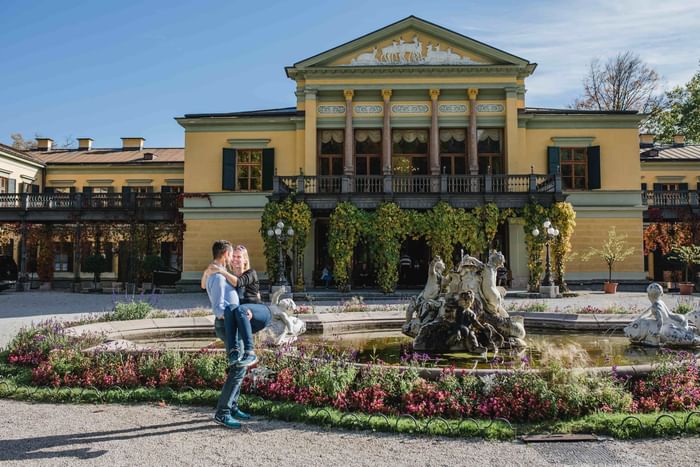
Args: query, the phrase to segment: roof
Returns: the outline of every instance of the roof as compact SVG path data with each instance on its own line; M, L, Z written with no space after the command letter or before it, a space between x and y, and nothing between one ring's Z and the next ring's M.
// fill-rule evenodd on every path
M639 113L634 110L619 111L605 110L592 110L570 109L540 108L534 107L526 107L522 109L519 109L519 113L524 114L562 115L635 115Z
M284 107L286 108L265 109L257 110L222 113L191 114L185 114L183 118L205 118L212 117L210 118L221 117L264 117L287 116L303 116L305 111L299 111L294 107Z
M26 152L18 150L10 146L0 143L0 151L4 152L12 156L32 162L43 166L44 164L42 161Z
M477 51L482 55L487 56L498 63L522 66L530 66L530 73L535 70L536 64L532 64L527 60L494 47L421 18L412 15L393 23L315 55L297 62L292 67L286 67L288 77L291 69L322 65L346 53L358 50L376 41L399 33L408 28L414 28L419 31L433 35L462 48Z
M683 146L657 146L649 148L640 148L640 158L642 162L669 161L700 161L700 145L685 145ZM651 155L655 151L657 155Z
M184 163L184 148L145 148L139 151L133 150L123 150L120 148L100 148L88 150L65 149L49 151L31 151L31 156L47 164L147 164L170 163ZM144 153L151 153L155 156L150 160L144 160Z

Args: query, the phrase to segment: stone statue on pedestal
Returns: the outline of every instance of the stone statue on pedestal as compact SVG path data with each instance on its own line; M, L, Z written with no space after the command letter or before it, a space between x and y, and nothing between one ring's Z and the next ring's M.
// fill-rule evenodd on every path
M408 304L405 324L402 329L403 333L414 338L413 346L415 350L440 352L453 351L464 351L481 354L489 350L496 352L499 348L524 347L525 330L521 319L511 318L503 307L503 297L496 283L496 271L506 263L501 252L492 251L486 264L468 255L463 257L456 269L445 274L445 266L440 256L435 256L429 267L429 275L424 290Z

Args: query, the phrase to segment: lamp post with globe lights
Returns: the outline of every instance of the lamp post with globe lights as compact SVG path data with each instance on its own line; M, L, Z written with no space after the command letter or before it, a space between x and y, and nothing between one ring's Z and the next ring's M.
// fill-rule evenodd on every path
M285 258L286 248L284 248L284 244L296 234L291 226L286 227L282 220L278 220L278 222L267 230L268 237L275 238L278 244L278 270L276 286L287 288L288 284L285 274Z
M544 235L545 241L546 253L545 274L542 285L546 287L551 287L553 286L551 274L550 247L550 242L554 240L559 234L559 230L551 224L549 220L543 221L543 229L542 233L536 226L531 232L534 237L539 237L540 234Z

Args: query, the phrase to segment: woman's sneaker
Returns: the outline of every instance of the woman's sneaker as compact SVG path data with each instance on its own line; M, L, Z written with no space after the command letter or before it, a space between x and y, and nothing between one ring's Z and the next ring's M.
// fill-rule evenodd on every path
M241 423L230 415L229 414L223 415L225 414L216 414L214 417L214 422L221 425L231 429L237 429L241 428Z
M228 365L231 366L235 366L238 364L239 358L239 351L237 350L233 350L229 353L228 358Z
M240 367L248 367L255 364L258 360L256 354L251 352L247 352L243 355L242 359L237 362L237 366Z

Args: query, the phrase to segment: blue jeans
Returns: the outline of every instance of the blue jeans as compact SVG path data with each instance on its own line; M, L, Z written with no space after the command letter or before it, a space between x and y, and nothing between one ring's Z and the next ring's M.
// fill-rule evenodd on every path
M238 338L242 341L245 352L254 352L253 335L266 327L271 322L271 313L267 305L251 303L241 305L237 307L227 307L224 313L224 320L227 343L227 354L231 350L240 350L237 340L234 336L238 335ZM249 320L247 314L249 310L253 317Z
M230 415L236 412L238 405L237 405L240 394L242 383L246 373L247 367L229 367L228 374L219 399L217 405L216 411L217 415ZM230 351L229 344L229 340L226 334L224 320L219 319L215 319L215 330L217 337L223 340L226 344L227 356ZM236 340L234 335L232 342Z

